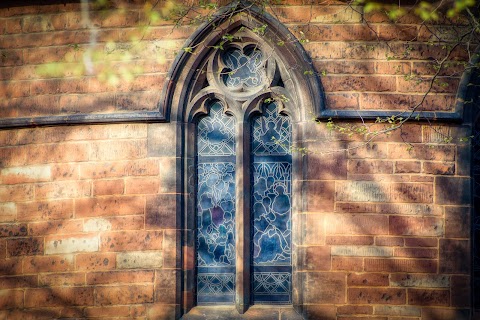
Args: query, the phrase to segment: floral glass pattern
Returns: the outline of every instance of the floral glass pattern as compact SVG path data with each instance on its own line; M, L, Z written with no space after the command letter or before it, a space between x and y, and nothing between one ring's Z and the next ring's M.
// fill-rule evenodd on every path
M254 117L252 124L252 247L253 302L258 304L265 303L291 303L291 272L291 184L292 160L290 151L291 137L291 125L288 117L278 114L278 107L274 102L266 106L264 115ZM283 142L282 146L271 145L272 137Z
M210 114L200 120L198 124L197 155L197 235L196 240L197 262L197 304L222 303L234 303L235 291L235 143L234 135L235 131L235 123L232 118L224 114L222 105L217 102L211 106Z
M231 89L242 89L247 90L262 85L266 77L264 65L265 63L263 55L261 51L255 49L248 53L245 53L238 49L233 48L226 51L222 56L224 63L228 69L225 73L223 77L224 84Z

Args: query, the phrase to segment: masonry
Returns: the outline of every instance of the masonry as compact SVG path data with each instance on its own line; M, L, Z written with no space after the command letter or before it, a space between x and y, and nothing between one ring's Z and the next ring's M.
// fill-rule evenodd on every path
M145 18L145 1L114 1L108 9L90 6L90 23L85 22L80 2L66 1L51 5L27 0L0 7L0 210L0 319L98 318L115 319L206 319L210 317L244 319L370 319L383 320L474 319L472 276L471 222L473 197L471 187L471 145L461 141L472 134L475 113L462 103L477 98L468 83L473 79L455 64L438 76L444 85L434 84L429 95L427 82L409 80L409 76L430 80L436 73L432 60L440 60L446 53L444 45L430 45L435 38L434 31L425 28L417 16L407 15L394 25L383 13L362 14L363 7L351 7L340 1L290 1L283 1L264 12L256 11L254 19L266 24L277 20L299 39L291 50L304 50L314 64L307 67L319 74L318 82L312 82L310 72L292 72L293 89L301 83L318 83L307 98L292 93L293 101L308 101L297 106L298 114L291 114L295 144L303 149L293 155L292 202L292 303L285 305L246 306L243 316L232 306L197 306L195 282L189 280L196 271L195 234L195 198L188 187L191 152L188 147L193 122L182 108L184 99L195 99L179 91L192 93L186 70L175 71L200 56L200 45L193 54L183 49L193 35L209 37L198 32L199 24L174 26L174 21L164 19L150 20L147 33L137 27ZM401 128L365 143L365 136L328 128L329 117L342 129L365 122L374 130L385 128L374 119L407 110L423 100L421 120L409 120ZM451 61L466 61L470 56L461 45L448 55ZM94 73L85 68L85 56L100 51ZM278 70L290 62L281 62L284 49L278 48ZM437 31L448 32L450 24L444 21ZM109 61L109 57L130 51L127 61L120 55ZM282 78L281 84L288 88L290 79ZM96 31L96 42L92 48L92 30ZM134 72L114 73L134 67Z

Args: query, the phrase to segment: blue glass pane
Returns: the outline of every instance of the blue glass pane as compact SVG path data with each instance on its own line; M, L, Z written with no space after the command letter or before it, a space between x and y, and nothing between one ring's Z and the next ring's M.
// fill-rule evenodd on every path
M220 303L234 303L235 275L234 271L235 263L235 149L234 145L235 123L233 118L225 115L220 104L216 103L212 107L209 115L201 119L198 124L197 155L197 193L196 197L197 215L197 234L196 241L197 263L197 304Z
M222 56L223 60L229 71L224 76L224 83L229 88L245 88L245 89L257 87L263 84L265 77L264 59L260 50L252 50L251 53L247 54L238 49L229 49Z
M264 114L253 119L252 126L252 226L252 255L253 303L291 303L291 277L292 273L291 262L291 178L292 166L290 150L291 138L291 125L288 117L279 115L276 104L272 103L268 105ZM277 139L277 143L271 139L272 135ZM284 145L278 145L282 140Z
M209 116L202 118L198 124L198 135L197 139L198 155L201 156L235 155L235 122L233 118L224 114L222 105L217 102L211 107Z
M253 134L252 151L255 156L267 155L286 155L290 153L291 139L291 126L288 117L279 115L277 111L277 107L275 103L269 103L266 108L264 116L255 118L253 124Z

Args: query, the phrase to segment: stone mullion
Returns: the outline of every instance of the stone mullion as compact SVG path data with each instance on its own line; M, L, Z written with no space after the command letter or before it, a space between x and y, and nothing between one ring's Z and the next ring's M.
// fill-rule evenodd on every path
M236 143L237 147L236 160L236 230L236 308L241 315L248 309L250 302L250 209L250 187L249 144L249 136L248 123L238 121Z

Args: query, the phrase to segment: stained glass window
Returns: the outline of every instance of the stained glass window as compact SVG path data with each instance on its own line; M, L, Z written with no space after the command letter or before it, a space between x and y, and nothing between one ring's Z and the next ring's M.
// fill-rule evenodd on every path
M292 160L290 151L291 137L291 125L288 117L279 114L276 103L271 103L266 106L264 114L253 119L252 126L252 223L252 279L253 303L291 303L292 268L291 263L291 184Z
M266 76L264 65L265 63L262 52L258 50L249 50L249 53L245 53L238 49L233 48L226 51L223 55L223 60L228 69L224 76L224 84L230 89L247 89L263 85Z
M196 250L197 254L197 304L234 303L235 297L235 123L233 118L224 114L222 105L217 102L211 106L209 115L199 121L197 129L197 225Z

